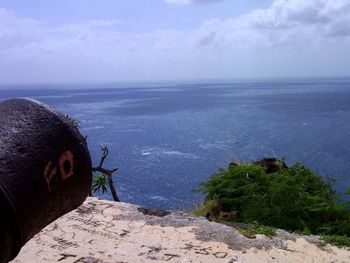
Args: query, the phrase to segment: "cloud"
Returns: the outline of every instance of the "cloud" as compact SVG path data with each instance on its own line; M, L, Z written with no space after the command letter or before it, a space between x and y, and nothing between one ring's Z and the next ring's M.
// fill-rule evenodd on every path
M41 39L42 36L40 27L42 26L38 21L27 19L21 19L17 18L14 14L10 12L5 9L0 9L0 48L9 48L15 46L24 45L31 41L37 39Z
M184 39L189 38L186 32L171 29L132 33L120 29L121 21L115 20L95 20L55 25L48 24L38 21L20 18L8 10L0 9L0 72L0 82L44 82L87 81L106 81L118 79L129 79L144 78L151 68L153 77L157 72L156 68L164 64L168 64L172 58L174 50L183 54L187 52L180 45L190 46ZM184 55L178 54L179 59Z
M198 4L204 4L218 2L225 1L223 0L164 0L169 4L181 5Z
M123 21L113 20L93 20L55 25L19 17L7 10L0 8L0 82L9 82L19 80L24 82L51 81L102 81L117 80L197 78L211 77L215 78L226 77L297 75L350 74L350 0L276 0L270 7L251 11L239 17L228 19L214 19L205 21L197 28L189 30L158 29L141 32L128 32L120 29L123 25Z
M256 48L267 47L308 45L330 40L335 37L345 37L350 36L350 1L346 0L276 0L269 8L255 10L234 19L220 20L217 19L204 22L197 32L197 40L196 42L198 46L226 47L239 48Z

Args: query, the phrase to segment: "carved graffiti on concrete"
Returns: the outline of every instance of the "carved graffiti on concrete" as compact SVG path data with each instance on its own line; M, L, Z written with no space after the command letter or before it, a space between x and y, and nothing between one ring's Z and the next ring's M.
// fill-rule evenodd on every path
M113 203L95 200L92 202L88 200L82 206L53 223L27 244L16 262L30 262L30 254L38 263L43 258L47 259L47 255L51 255L50 261L73 263L94 262L98 263L113 262L151 262L155 261L168 262L180 262L191 257L195 263L206 257L208 262L226 262L230 256L230 252L227 248L222 250L214 244L207 244L196 239L194 234L190 232L193 227L180 228L170 227L163 227L159 225L150 226L143 218L151 216L142 214L136 207L132 211L125 210L129 213L135 213L136 220L124 220L121 215L126 208L117 209ZM46 173L49 182L53 170L49 163ZM120 219L115 221L119 214Z
M261 249L254 247L248 249L234 250L229 247L227 243L207 238L203 239L196 233L202 233L205 227L210 227L213 231L218 230L219 225L202 219L195 219L172 214L161 217L140 213L137 206L120 203L115 203L89 198L81 207L57 220L37 235L24 247L14 263L41 262L86 263L98 263L147 262L151 263L162 262L198 262L209 263L252 262L262 263L271 262L297 262L301 263L312 262L347 262L350 257L350 251L337 249L335 254L320 249L314 244L309 243L305 240L299 239L286 241L278 240L284 246L279 248ZM228 237L233 239L235 243L240 242L255 242L236 234ZM264 242L277 242L272 239Z

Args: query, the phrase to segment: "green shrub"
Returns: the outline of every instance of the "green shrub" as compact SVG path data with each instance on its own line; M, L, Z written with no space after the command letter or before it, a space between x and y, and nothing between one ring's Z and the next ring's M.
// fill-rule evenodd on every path
M206 196L203 207L210 208L211 212L206 211L213 217L218 217L221 212L234 214L233 221L248 223L258 222L263 225L295 231L300 231L315 234L337 234L350 236L350 207L348 202L342 201L332 187L333 181L324 179L303 165L298 163L289 168L284 168L272 173L267 173L263 165L240 163L242 164L231 165L226 169L221 169L206 182L201 183L199 192L204 192ZM207 207L208 202L211 202L211 206ZM212 200L215 200L214 207Z
M209 218L207 219L211 219L210 216L210 214L218 207L218 203L217 200L208 200L203 204L198 205L194 211L193 212L194 215L199 216L205 216Z
M257 234L262 234L268 237L271 237L276 236L276 230L275 228L262 225L261 225L257 222L252 223L254 224L248 224L246 228L238 227L235 228L243 235L248 238L255 238Z
M341 236L333 235L330 235L326 236L322 236L322 239L324 243L328 243L329 244L334 245L341 248L344 247L350 247L350 237L348 236Z

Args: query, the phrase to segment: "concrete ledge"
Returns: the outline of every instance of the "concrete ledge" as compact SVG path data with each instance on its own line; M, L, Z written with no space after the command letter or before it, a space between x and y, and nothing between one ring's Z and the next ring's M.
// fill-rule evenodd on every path
M197 218L181 212L168 212L151 209L144 209L135 205L88 198L82 206L52 223L25 245L19 255L13 262L19 263L38 262L62 262L66 263L81 262L97 263L116 262L204 262L212 263L219 262L252 262L256 263L263 262L294 262L349 262L350 256L350 251L329 246L321 248L316 245L318 238L303 237L290 234L284 231L278 231L277 237L271 239L261 235L254 239L249 239L244 237L231 227L207 221L205 218Z

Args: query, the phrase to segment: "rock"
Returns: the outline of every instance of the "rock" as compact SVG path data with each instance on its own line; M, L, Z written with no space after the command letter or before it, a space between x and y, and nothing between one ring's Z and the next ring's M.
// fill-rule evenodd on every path
M262 166L266 171L266 173L272 173L288 168L286 164L283 161L276 158L265 158L261 160L252 163Z
M292 234L288 235L284 233L280 236L277 230L277 237L267 238L261 236L257 239L248 239L231 227L209 221L202 217L194 217L183 212L172 212L165 215L164 213L153 215L146 213L136 205L99 200L95 198L89 198L82 206L52 223L27 243L13 263L42 262L124 262L201 262L205 263L248 262L260 263L271 262L294 262L298 263L319 262L347 262L350 257L350 251L329 246L328 249L321 249L315 244L308 242L305 237Z

